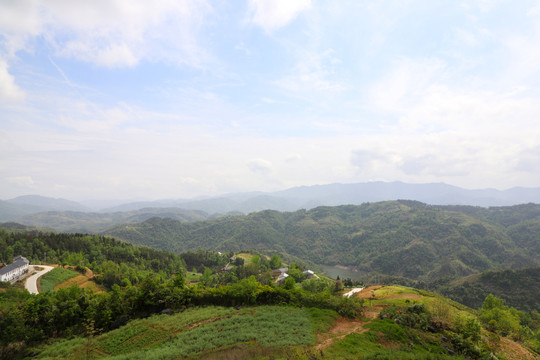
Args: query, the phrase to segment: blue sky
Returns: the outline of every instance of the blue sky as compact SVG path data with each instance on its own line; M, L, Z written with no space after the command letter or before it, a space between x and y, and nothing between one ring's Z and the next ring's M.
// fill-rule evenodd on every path
M539 187L540 181L540 5L534 1L312 1L308 0L186 1L62 1L0 0L0 196L5 199L30 193L81 200L95 198L183 198L252 190L271 191L301 185L397 180L412 183L443 182L467 188Z

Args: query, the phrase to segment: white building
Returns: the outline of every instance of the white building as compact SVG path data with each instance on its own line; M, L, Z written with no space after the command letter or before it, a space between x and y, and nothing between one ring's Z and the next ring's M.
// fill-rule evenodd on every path
M13 259L13 263L6 266L0 269L0 281L5 282L13 280L17 278L22 275L28 271L29 264L29 260L22 256L18 255Z

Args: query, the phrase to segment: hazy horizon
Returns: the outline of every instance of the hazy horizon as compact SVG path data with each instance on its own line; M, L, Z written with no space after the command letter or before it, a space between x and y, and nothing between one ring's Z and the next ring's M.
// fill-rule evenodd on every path
M81 201L92 199L183 199L251 191L268 192L319 184L371 182L443 183L467 189L539 188L540 184L540 5L534 1L467 1L456 3L384 1L355 1L329 2L305 0L250 0L234 2L202 1L121 1L93 2L80 0L67 2L2 1L0 5L0 199L32 194Z
M296 188L336 185L350 185L376 183L386 183L384 184L400 183L408 185L424 185L441 184L469 191L476 191L493 190L502 192L518 188L525 189L540 189L540 187L522 187L518 186L509 188L499 189L491 187L489 188L471 188L461 187L441 182L439 183L407 183L397 180L390 182L380 181L357 183L337 183L321 184L301 185L269 191L251 190L235 192L230 192L215 194L203 194L190 197L168 197L152 198L139 197L113 198L115 197L107 198L90 197L82 198L73 198L49 196L45 194L32 193L24 194L9 198L0 198L0 200L4 201L27 196L36 196L54 199L60 199L78 202L82 204L96 202L96 203L107 202L117 204L121 204L133 202L146 202L171 201L188 201L209 199L223 197L232 196L242 194L272 194L276 192L284 191ZM392 200L398 200L397 198Z

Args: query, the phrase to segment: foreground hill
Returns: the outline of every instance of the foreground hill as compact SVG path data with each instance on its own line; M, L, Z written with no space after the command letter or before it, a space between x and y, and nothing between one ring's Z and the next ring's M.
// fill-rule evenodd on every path
M534 349L536 341L522 339L520 343L481 327L482 318L478 318L474 311L436 295L409 288L394 286L374 286L356 294L356 298L364 304L360 313L351 317L343 317L333 310L314 307L269 306L227 307L193 307L171 315L155 315L148 318L135 320L117 329L92 338L79 338L57 342L35 351L35 359L96 359L100 358L123 359L257 359L279 358L296 359L347 359L351 358L382 359L487 359L502 358L510 360L530 360L539 358ZM491 310L487 308L481 311L483 317ZM507 313L503 305L499 310Z
M139 245L144 245L179 253L200 248L223 251L235 251L246 248L295 256L320 264L351 266L367 273L372 272L405 277L413 279L433 279L448 276L463 276L488 270L525 267L540 265L540 243L539 239L540 217L540 205L532 205L489 209L465 207L435 207L412 201L390 201L356 206L320 207L310 210L282 213L275 211L263 211L245 216L225 217L210 221L183 223L171 219L153 218L139 224L131 224L115 227L105 233Z

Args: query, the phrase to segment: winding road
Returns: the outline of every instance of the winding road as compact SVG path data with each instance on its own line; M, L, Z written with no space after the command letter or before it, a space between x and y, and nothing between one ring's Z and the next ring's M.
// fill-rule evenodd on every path
M33 269L37 267L42 268L44 269L31 276L26 279L25 285L26 289L32 294L37 294L39 293L37 285L37 281L41 276L55 268L53 266L41 265L31 265L29 266ZM32 270L28 269L30 270L28 271L34 271Z

